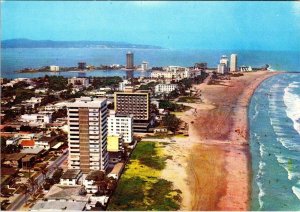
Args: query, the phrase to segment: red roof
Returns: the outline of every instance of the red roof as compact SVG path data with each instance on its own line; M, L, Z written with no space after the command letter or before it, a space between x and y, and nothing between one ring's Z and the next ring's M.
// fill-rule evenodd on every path
M33 140L22 140L21 144L24 148L24 146L28 146L33 147L35 145L35 141Z

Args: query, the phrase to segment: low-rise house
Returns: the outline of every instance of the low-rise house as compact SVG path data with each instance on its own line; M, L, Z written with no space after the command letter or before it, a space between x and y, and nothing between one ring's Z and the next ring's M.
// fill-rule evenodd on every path
M89 173L83 181L83 185L84 185L87 192L88 193L93 193L93 194L97 192L98 191L98 187L95 183L98 177L99 173L98 169L97 171L93 171L89 172Z
M108 174L108 177L111 177L117 180L121 175L124 169L125 165L124 163L117 163L114 167L112 171Z
M72 84L74 88L75 87L87 87L91 84L89 84L89 79L87 78L81 77L83 78L74 77L73 78L69 78L68 80L68 84Z
M21 121L28 122L26 123L33 124L37 124L44 125L52 122L52 114L50 113L39 113L35 114L27 114L21 115Z
M72 202L70 203L82 202L87 203L89 199L89 196L85 195L83 195L85 192L84 187L80 185L75 185L69 186L57 184L54 184L47 193L44 198L44 200L46 200L50 202Z
M34 93L35 92L37 94L43 94L47 93L48 89L46 88L38 88L40 89L35 89Z
M35 140L31 139L23 139L22 141L21 139L20 145L21 145L23 149L33 149L35 146Z
M178 87L178 85L176 84L157 84L155 87L155 92L156 94L167 93L167 94L177 89Z
M73 186L78 184L79 180L82 176L83 175L81 171L82 170L73 169L69 169L61 176L60 180L60 184L62 185Z
M35 147L39 147L42 148L46 150L48 150L54 146L58 143L58 140L56 140L60 137L58 136L42 136L42 137L36 140L35 143Z
M21 136L20 135L16 135L6 140L6 145L18 145L21 138Z
M42 100L42 98L40 97L31 97L31 99L25 101L26 103L31 105L32 108L36 108L41 104Z
M85 211L87 202L82 202L64 201L50 201L38 200L30 210L31 211Z

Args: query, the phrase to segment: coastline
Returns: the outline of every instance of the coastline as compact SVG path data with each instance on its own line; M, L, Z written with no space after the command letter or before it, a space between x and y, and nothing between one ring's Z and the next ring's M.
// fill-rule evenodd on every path
M248 126L248 106L255 90L264 80L282 72L275 72L257 71L259 72L246 73L242 76L238 77L233 77L229 80L221 80L216 84L211 85L204 83L193 87L199 91L199 98L201 98L201 103L187 104L193 108L180 116L181 119L189 124L189 137L184 139L176 138L176 146L181 149L180 153L175 153L178 157L175 163L168 166L166 172L174 170L175 165L181 164L185 166L185 170L181 170L181 175L185 181L185 186L177 179L168 178L176 185L178 182L178 188L182 190L182 198L183 198L181 210L249 210L249 206L251 190L251 158L248 140L249 131Z

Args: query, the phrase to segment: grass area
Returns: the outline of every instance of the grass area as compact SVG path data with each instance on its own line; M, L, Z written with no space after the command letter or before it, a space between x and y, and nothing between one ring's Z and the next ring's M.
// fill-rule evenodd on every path
M178 102L191 103L196 103L198 99L198 98L186 96L182 97L179 97Z
M126 169L119 182L115 192L111 199L108 210L138 210L142 211L151 210L178 210L180 207L181 198L180 194L180 190L174 190L172 182L160 178L160 171L165 168L167 156L164 155L163 148L167 145L164 143L144 142L140 142L133 152L130 162L126 165Z
M148 138L152 139L150 138L155 139L159 139L170 138L174 135L170 135L165 133L161 133L161 134L148 135L143 138L150 139Z

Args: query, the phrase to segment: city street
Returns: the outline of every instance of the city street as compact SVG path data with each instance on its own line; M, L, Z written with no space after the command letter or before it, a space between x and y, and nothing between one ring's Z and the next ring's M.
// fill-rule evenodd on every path
M6 209L9 210L13 211L17 210L22 207L23 204L29 199L31 195L29 194L20 194L15 200L15 201L11 203L9 207ZM60 166L68 157L68 153L66 154L64 154L59 157L51 164L47 167L49 171L48 172L46 175L46 177L47 177L53 174L56 169L55 168ZM37 176L36 180L38 185L34 192L43 184L45 179L41 173Z

